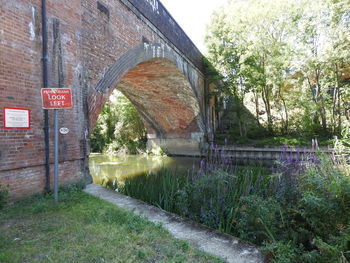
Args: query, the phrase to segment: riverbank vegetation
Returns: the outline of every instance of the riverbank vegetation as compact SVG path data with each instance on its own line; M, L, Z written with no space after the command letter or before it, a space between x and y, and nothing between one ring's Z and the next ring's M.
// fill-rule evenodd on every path
M121 93L117 90L114 90L109 100L105 105L100 114L90 137L91 152L113 154L117 153L126 154L136 154L145 149L147 140L146 135L146 131L140 115L132 103Z
M231 96L232 112L232 124L229 128L231 137L238 138L258 139L263 137L284 136L295 138L303 137L308 138L331 139L334 135L339 137L345 120L350 121L350 54L349 50L350 38L350 2L346 0L305 0L295 1L273 0L233 0L214 13L208 28L206 40L209 60L220 75L213 74L213 81L221 79L224 85L216 92Z
M9 192L8 191L7 186L3 185L0 184L0 210L4 207L7 202Z
M346 263L350 261L350 176L349 155L343 155L344 152L350 153L350 133L346 134L347 128L343 134L344 139L337 142L338 153L331 158L327 155L311 153L303 156L293 157L286 151L282 154L280 159L273 168L255 167L238 167L232 164L230 159L226 152L212 145L210 156L201 162L199 170L194 168L186 173L165 169L156 173L147 173L134 178L127 179L121 183L115 183L110 186L127 195L140 199L169 211L191 219L226 233L236 236L260 246L270 261L274 263L326 263L333 262Z
M151 262L198 262L202 263L223 262L223 261L200 252L187 243L173 238L160 226L152 223L81 191L83 185L75 185L60 190L60 204L54 204L53 197L40 195L6 206L0 213L0 262L6 263L37 262L54 262L58 263L77 262L120 262L124 263Z

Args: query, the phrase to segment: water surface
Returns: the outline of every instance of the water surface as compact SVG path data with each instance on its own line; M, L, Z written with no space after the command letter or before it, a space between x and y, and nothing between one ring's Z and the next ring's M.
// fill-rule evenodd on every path
M89 158L90 159L89 164L90 171L94 183L104 185L108 182L118 181L122 181L127 178L131 178L147 172L156 171L164 167L168 168L189 170L198 165L200 159L191 157L177 157L159 156L137 155L130 155L120 156L100 154L91 154Z

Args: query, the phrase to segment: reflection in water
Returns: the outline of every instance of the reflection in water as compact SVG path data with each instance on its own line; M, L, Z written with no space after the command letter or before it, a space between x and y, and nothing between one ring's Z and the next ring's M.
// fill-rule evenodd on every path
M199 163L199 159L190 157L178 157L158 156L136 155L119 156L99 154L91 154L89 164L90 171L94 183L104 185L108 182L112 182L116 181L120 182L128 178L136 176L146 172L156 171L163 167L173 168L177 167L181 169L190 169Z

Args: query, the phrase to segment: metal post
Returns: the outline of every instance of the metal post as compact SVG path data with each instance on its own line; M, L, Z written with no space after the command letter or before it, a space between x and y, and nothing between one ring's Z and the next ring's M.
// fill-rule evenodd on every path
M47 17L46 4L46 0L42 0L42 51L43 73L43 87L46 88L48 87L48 58L47 23ZM46 176L45 188L46 192L50 192L50 160L49 137L49 117L48 110L44 109L44 131L45 153L45 178Z
M54 109L54 198L55 202L58 202L58 183L59 185L58 176L58 158L59 160L58 143L59 136L58 127L58 110L56 109Z

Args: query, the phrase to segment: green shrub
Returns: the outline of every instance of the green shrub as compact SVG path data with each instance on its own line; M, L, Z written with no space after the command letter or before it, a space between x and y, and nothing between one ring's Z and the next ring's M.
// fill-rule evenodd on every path
M101 112L90 136L90 141L91 151L94 152L121 153L134 154L138 153L139 149L145 149L146 135L146 131L142 120L139 113L130 101L126 97L116 90L112 94L109 101L105 105Z
M2 209L5 205L7 202L9 193L8 188L9 187L0 184L0 209Z
M281 212L281 208L278 202L272 198L264 199L259 196L255 195L251 195L241 198L239 210L237 218L236 228L239 235L242 239L247 240L256 244L261 244L265 241L276 242L277 234L279 231L279 226Z
M266 243L262 249L262 251L266 253L268 258L272 261L268 262L275 263L293 263L298 262L297 259L297 255L300 251L299 249L295 248L294 244L290 241L286 243L278 241L279 242Z
M232 200L235 194L233 187L236 177L224 171L216 171L210 176L200 176L193 178L193 180L190 184L186 185L185 190L187 203L183 205L187 212L187 216L211 227L222 230L226 227L227 215L231 208L235 206Z

